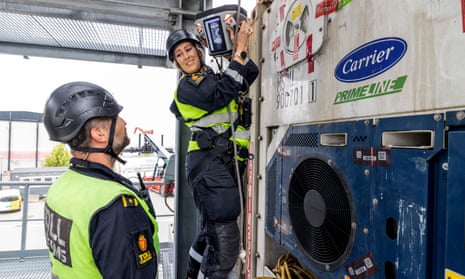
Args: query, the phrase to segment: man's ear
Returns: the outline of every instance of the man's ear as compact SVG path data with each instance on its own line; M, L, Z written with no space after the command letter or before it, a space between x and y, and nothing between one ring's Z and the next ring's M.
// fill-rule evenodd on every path
M96 141L99 142L103 142L107 141L108 136L107 135L107 131L104 129L100 127L95 127L90 129L90 133L91 139Z

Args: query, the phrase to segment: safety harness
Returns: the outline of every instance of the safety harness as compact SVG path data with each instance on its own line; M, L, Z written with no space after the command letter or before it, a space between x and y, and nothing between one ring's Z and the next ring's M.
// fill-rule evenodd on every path
M191 183L194 177L196 177L200 171L206 168L210 162L217 158L221 159L234 178L241 174L236 172L235 167L251 157L248 152L247 148L250 140L250 135L247 129L250 123L244 123L243 119L250 119L250 116L246 117L240 115L245 111L249 113L251 109L247 110L241 109L241 103L237 103L239 99L232 100L226 107L213 111L207 111L179 101L176 91L174 99L179 111L183 118L185 123L191 129L191 136L188 147L188 152L201 150L206 152L205 158L192 168L188 174L188 182ZM183 78L189 77L184 74ZM230 150L234 150L233 155ZM199 75L198 73L192 75ZM226 73L230 75L233 73Z

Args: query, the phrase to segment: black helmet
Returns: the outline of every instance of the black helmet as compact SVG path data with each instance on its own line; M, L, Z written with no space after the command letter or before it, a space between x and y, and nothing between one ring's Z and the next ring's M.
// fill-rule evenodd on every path
M74 139L87 121L96 117L103 117L116 118L122 108L116 101L109 92L101 87L91 83L85 82L73 82L62 85L53 91L46 103L44 113L43 122L51 140L66 143Z
M184 29L179 29L174 31L168 36L166 44L166 48L169 60L172 62L174 61L173 53L176 46L180 43L184 41L190 41L196 45L201 47L201 43L193 33L189 32Z

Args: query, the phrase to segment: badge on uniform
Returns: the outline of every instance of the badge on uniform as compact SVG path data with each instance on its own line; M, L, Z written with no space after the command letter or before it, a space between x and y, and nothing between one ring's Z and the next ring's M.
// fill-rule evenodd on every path
M127 195L122 195L121 198L122 204L124 208L131 207L135 207L139 206L139 201L135 197Z
M192 74L190 79L188 79L190 82L197 86L201 83L204 78L205 77L201 74L195 73L196 74Z
M144 266L148 263L151 262L155 255L154 254L153 247L154 246L150 245L151 241L151 236L148 230L146 229L132 233L135 256L136 263L138 268L142 268Z

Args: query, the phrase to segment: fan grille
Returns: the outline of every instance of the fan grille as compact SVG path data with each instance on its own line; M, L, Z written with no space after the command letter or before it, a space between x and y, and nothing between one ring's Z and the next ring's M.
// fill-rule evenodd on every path
M344 184L332 167L322 160L314 158L310 158L301 162L294 172L291 179L289 188L288 201L289 213L294 233L300 245L315 263L326 270L338 267L345 259L353 243L352 226L351 200Z

